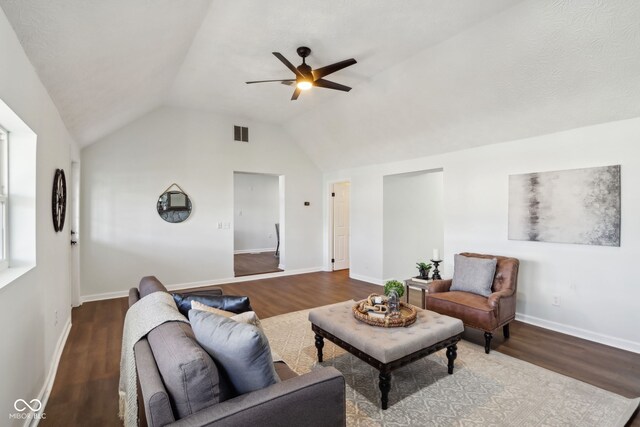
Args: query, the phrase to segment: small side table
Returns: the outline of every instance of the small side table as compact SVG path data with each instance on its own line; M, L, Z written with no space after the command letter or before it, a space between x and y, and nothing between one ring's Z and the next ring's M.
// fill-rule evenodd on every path
M422 293L422 308L426 310L426 294L429 290L429 286L433 280L428 280L426 281L421 279L417 280L416 278L410 278L405 280L405 288L406 300L409 304L409 287L417 288L421 289Z

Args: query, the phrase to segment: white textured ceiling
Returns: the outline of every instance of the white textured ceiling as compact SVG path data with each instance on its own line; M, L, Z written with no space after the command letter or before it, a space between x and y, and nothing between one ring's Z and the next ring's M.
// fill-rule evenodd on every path
M8 17L26 52L57 107L66 125L81 145L90 143L160 105L170 87L209 6L210 0L0 0L0 4Z
M403 63L379 73L369 81L361 82L344 102L323 104L288 123L284 126L323 171L407 159L556 132L579 127L640 116L640 1L611 0L549 1L530 0L520 3L437 45L427 48Z
M326 170L402 159L526 137L608 121L640 116L640 2L633 0L447 0L327 0L310 3L292 0L0 0L3 8L70 130L84 146L162 104L229 113L283 125L319 166ZM270 53L278 50L296 65L300 62L294 50L304 44L313 50L307 62L315 68L354 56L359 63L327 78L354 87L349 93L314 88L296 101L289 101L292 89L279 84L244 85L244 81L291 77L291 73Z
M268 122L283 123L326 102L343 102L380 72L470 27L515 3L511 0L406 0L400 1L378 0L329 0L306 2L291 0L237 0L231 1L214 1L175 80L167 100L171 105L242 114ZM278 83L246 85L244 81L293 78L293 74L271 54L275 51L280 52L296 66L302 62L295 50L300 46L310 47L312 52L306 63L316 68L353 57L359 63L326 77L326 79L354 87L350 93L320 89L301 95L298 101L290 102L293 89Z

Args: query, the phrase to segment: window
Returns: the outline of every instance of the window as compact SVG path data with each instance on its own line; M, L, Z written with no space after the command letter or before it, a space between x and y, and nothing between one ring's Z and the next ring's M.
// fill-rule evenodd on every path
M0 98L0 235L0 289L10 284L36 266L36 181L37 136L21 118Z
M8 132L0 125L0 270L6 269L8 266L8 256L7 252L8 246L8 232L7 215L8 211L7 207L8 203Z

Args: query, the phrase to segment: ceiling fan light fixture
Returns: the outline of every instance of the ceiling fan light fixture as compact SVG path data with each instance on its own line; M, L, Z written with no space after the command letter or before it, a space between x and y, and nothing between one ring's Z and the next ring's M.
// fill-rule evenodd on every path
M307 47L302 46L297 49L297 53L303 59L302 64L296 67L279 52L272 52L272 54L290 70L295 76L289 79L276 79L256 81L248 81L247 84L272 82L279 82L283 84L291 86L295 85L295 89L290 100L294 101L297 100L303 91L307 91L314 87L337 90L347 92L351 91L350 87L324 79L324 77L338 71L357 63L355 59L352 58L319 68L313 69L306 63L306 59L310 54L312 50Z
M307 80L301 80L297 82L297 88L304 91L305 90L309 90L313 85L311 81Z

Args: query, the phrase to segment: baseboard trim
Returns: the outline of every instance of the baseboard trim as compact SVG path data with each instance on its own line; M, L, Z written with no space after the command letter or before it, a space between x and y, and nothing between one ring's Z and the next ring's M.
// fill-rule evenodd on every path
M187 289L214 286L224 284L228 284L251 281L274 278L288 276L311 273L322 271L322 267L314 267L312 268L300 269L253 275L229 278L195 282L176 284L166 286L169 291L173 291Z
M520 313L516 313L516 320L536 326L584 339L635 353L640 353L640 343L598 333ZM255 275L211 280L168 285L167 289L171 291L235 283L295 275L324 271L332 271L322 267L315 267L311 268L301 269ZM129 290L81 296L82 303L124 297L128 296ZM385 285L382 280L362 275L350 273L350 278L381 286ZM67 336L69 331L65 331Z
M238 250L234 250L234 254L238 254L255 253L271 252L275 252L277 248L273 247L275 248L266 248L256 249Z
M362 275L350 273L350 278L366 282L377 285L382 286L385 284L382 280Z
M227 284L266 279L324 271L322 267L313 267L307 268L291 270L246 276L210 280L184 283L165 285L169 291L174 291L186 289L213 286L223 284ZM129 294L129 290L81 296L82 303L96 301L118 298L127 297Z
M32 419L26 421L25 426L36 427L45 411L55 379L62 354L72 326L71 319L71 314L70 314L62 333L57 343L56 347L46 380L38 396L38 400L42 403L40 410L35 415Z
M119 298L126 297L130 294L128 290L124 290L122 291L110 292L97 294L85 295L80 297L81 304L88 302L104 300Z
M640 353L640 343L635 342L619 338L604 334L594 332L564 324L520 313L516 313L516 320L536 326L580 338L628 351L636 353Z
M598 333L575 327L523 314L517 313L516 320L536 326L573 336L635 353L640 353L640 343L614 337L609 335ZM381 286L385 284L383 280L362 275L350 273L350 277L354 279Z

